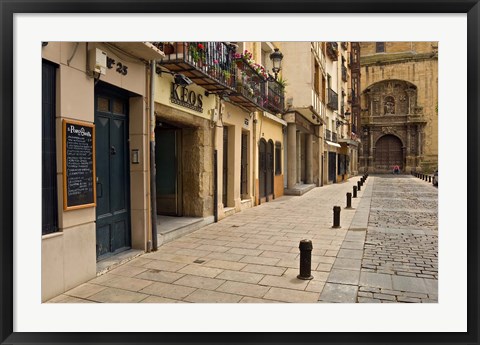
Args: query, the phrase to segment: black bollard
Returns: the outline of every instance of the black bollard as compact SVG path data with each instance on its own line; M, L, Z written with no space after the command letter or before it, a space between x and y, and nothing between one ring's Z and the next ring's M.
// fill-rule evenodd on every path
M353 186L353 198L357 198L357 186Z
M341 207L339 206L334 206L333 209L333 224L332 228L341 228L340 223L340 217Z
M432 182L431 179L432 178L430 174L428 177L428 182L431 183Z
M346 195L346 201L347 205L346 207L347 209L351 209L352 207L351 205L352 193L347 192Z
M304 239L300 241L299 247L300 251L300 271L297 277L299 279L306 280L310 280L314 278L311 274L311 255L313 247L311 240Z
M360 191L361 191L361 183L359 180L357 183L357 190Z

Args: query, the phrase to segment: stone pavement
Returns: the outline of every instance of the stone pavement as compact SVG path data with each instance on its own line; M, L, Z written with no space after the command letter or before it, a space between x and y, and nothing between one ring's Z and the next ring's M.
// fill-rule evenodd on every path
M161 246L157 252L145 254L115 269L54 298L50 302L70 303L115 302L128 303L199 302L206 303L335 302L436 302L438 273L437 254L437 189L430 184L409 176L378 175L369 177L356 198L352 198L353 209L345 209L347 194L360 178L355 177L346 182L317 188L302 196L286 196L239 213ZM313 241L312 262L313 280L299 280L299 242L302 238ZM332 230L333 210L334 205L341 206L341 228Z

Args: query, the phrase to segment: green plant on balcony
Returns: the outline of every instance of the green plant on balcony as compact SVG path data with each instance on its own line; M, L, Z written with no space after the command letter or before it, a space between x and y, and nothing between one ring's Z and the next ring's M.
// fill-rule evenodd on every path
M189 52L193 62L197 64L203 65L206 59L205 48L203 44L198 42L192 42L189 46Z
M287 80L282 78L282 76L281 76L275 81L283 88L281 89L285 89L288 85Z

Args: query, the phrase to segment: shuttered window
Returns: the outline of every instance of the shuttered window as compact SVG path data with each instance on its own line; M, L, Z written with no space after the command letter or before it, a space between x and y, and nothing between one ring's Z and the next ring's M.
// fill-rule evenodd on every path
M56 172L56 140L55 129L56 77L56 66L44 61L42 64L42 235L52 233L58 231L57 179Z

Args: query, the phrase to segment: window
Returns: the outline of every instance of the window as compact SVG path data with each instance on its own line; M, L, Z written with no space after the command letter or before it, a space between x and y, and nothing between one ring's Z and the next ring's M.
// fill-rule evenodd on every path
M57 180L56 153L55 117L56 113L55 109L56 101L55 97L56 91L56 66L47 62L42 62L42 235L48 234L58 231Z
M326 101L326 80L324 76L322 76L321 95L322 101L325 105Z
M275 145L275 175L281 175L282 171L281 160L281 144L280 142L276 142Z
M317 62L315 60L314 71L314 88L317 95L320 95L320 80L319 76L320 68Z
M376 42L376 53L386 52L385 51L385 42Z

